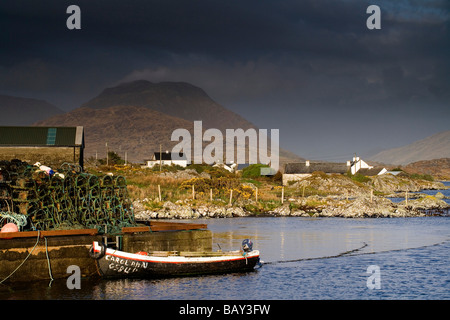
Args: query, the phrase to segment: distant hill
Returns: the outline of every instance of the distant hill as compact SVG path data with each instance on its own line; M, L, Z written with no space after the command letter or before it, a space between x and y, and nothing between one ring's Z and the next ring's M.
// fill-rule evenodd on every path
M369 160L385 163L385 164L404 165L423 160L427 160L443 158L450 158L450 130L442 132L436 134L402 147L385 150L369 158Z
M5 95L0 95L0 113L1 111L0 122L0 126L23 126L30 125L37 121L46 119L52 116L64 113L61 109L45 101L36 99L24 98Z
M442 159L425 160L411 163L402 168L403 170L409 173L426 174L431 175L437 179L450 180L450 158L440 158Z
M177 82L165 82L156 84L143 80L121 84L112 88L105 89L96 97L84 104L79 108L65 114L55 116L35 123L35 125L46 126L58 125L63 126L84 126L86 145L85 156L97 156L104 159L106 152L106 141L109 149L118 152L122 158L127 150L128 161L137 162L150 158L154 151L158 151L161 143L163 151L172 149L177 142L170 142L171 134L175 129L184 128L190 131L193 138L193 120L202 120L203 131L209 128L218 128L225 136L225 129L243 129L256 128L253 124L237 114L225 108L214 101L201 89L190 84ZM304 160L290 151L280 149L280 169L283 162Z

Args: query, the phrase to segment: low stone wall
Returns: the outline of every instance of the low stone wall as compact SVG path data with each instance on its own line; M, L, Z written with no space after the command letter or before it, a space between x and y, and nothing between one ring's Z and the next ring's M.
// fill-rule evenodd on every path
M39 162L44 165L51 167L59 168L64 162L75 163L82 165L83 163L82 158L80 162L80 155L81 149L78 147L0 147L1 160L9 160L18 159L32 164Z
M93 260L89 255L89 249L94 241L101 241L102 236L92 236L81 235L75 236L48 237L47 242L41 237L37 243L37 238L0 239L0 281L6 278L18 267L20 268L6 281L22 281L45 280L51 280L50 273L53 279L68 277L67 268L72 265L79 266L82 276L89 276L96 274L97 270Z

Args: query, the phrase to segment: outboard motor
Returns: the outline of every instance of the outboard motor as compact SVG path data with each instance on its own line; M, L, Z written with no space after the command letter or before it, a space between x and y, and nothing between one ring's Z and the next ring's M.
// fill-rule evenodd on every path
M242 248L244 252L249 252L253 250L252 247L253 249L253 244L251 240L250 239L247 239L243 240L242 244Z

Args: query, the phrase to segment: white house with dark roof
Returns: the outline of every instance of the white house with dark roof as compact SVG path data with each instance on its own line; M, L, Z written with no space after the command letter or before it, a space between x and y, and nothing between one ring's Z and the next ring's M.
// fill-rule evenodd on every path
M329 174L346 174L349 172L352 174L360 173L367 176L381 175L388 171L382 167L376 167L368 165L367 163L358 157L354 157L352 161L348 161L345 163L323 162L318 162L306 160L305 162L299 163L286 163L283 178L283 186L289 181L297 181L309 177L314 171L320 171Z
M289 181L296 181L301 180L310 176L313 172L318 171L324 172L328 174L345 174L351 170L350 162L344 163L322 162L318 162L306 160L305 162L297 163L286 163L283 175L283 186Z
M168 151L164 152L154 152L154 153L151 159L143 160L146 162L146 166L151 168L155 166L164 165L178 165L184 167L188 166L187 165L187 160L184 154L183 153L175 154L175 157L171 152Z

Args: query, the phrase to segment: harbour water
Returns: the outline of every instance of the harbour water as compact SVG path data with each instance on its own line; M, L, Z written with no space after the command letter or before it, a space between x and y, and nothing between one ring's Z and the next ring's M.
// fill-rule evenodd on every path
M35 283L0 287L0 299L20 299L134 300L144 299L163 300L214 300L229 299L244 300L251 299L261 300L358 299L431 299L435 300L450 299L450 275L449 271L450 241L450 219L446 217L432 217L376 219L308 218L288 217L284 218L250 218L212 219L204 221L214 233L214 243L219 245L223 250L239 248L243 239L251 238L255 248L261 251L263 266L252 273L151 280L104 280L82 279L80 289L68 289L65 280L45 281ZM373 274L367 272L369 266L379 266L380 288L369 288L368 281Z
M213 234L214 249L239 249L243 239L250 238L261 253L261 258L264 262L261 268L250 273L151 280L122 280L81 279L81 289L68 289L65 280L43 281L31 284L0 285L0 299L27 300L245 300L438 300L450 300L450 216L431 216L412 218L377 218L355 219L333 218L276 217L215 219L195 220L196 223L206 223Z

